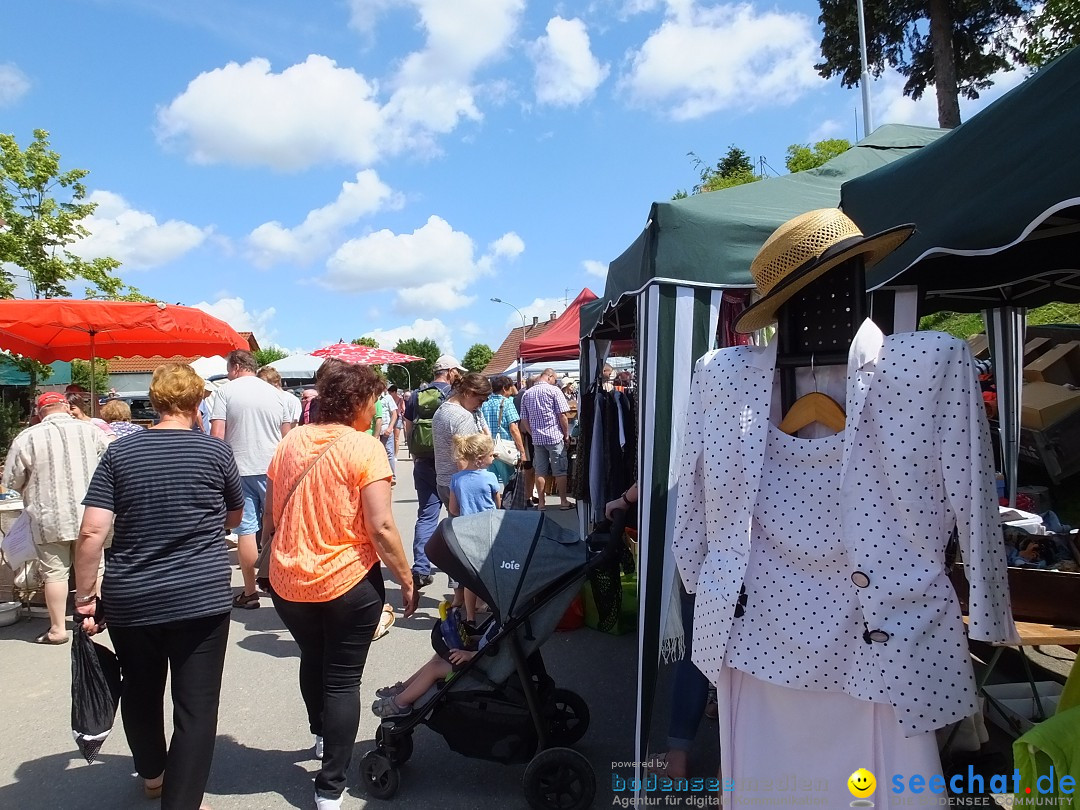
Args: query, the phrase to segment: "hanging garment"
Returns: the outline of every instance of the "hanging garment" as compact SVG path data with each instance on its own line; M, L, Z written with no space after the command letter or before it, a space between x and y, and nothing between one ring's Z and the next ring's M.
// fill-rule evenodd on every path
M975 713L975 686L960 607L944 566L944 548L955 526L970 582L970 638L990 642L1019 643L1008 600L1004 551L994 493L993 462L988 429L969 351L964 342L943 333L921 332L886 336L869 320L864 322L850 347L838 507L839 519L832 531L846 549L843 574L855 584L862 638L875 663L864 674L852 673L850 689L872 689L882 680L904 734L913 737ZM766 348L739 347L712 352L698 361L691 389L672 544L685 589L696 594L692 661L716 684L719 680L751 550L752 518L760 493L776 367L776 342ZM795 633L803 630L810 614L793 612L788 616Z

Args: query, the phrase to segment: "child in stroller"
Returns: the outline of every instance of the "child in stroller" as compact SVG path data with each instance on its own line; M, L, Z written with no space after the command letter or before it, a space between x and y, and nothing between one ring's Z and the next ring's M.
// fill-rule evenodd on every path
M371 708L375 715L383 719L407 716L412 713L414 704L428 692L432 686L444 680L480 652L499 632L501 625L492 619L488 621L482 633L478 632L471 635L461 630L462 623L457 611L451 611L445 619L439 633L433 636L433 646L436 650L431 659L405 681L376 690L377 697ZM435 641L436 637L440 639L441 644Z

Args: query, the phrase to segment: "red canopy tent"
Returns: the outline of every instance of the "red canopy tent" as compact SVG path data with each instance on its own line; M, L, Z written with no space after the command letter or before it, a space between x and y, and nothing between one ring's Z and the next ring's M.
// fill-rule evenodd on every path
M580 355L580 309L582 305L597 299L597 295L586 287L556 320L556 321L541 334L524 340L520 345L520 356L525 360L539 360L552 361L577 359Z

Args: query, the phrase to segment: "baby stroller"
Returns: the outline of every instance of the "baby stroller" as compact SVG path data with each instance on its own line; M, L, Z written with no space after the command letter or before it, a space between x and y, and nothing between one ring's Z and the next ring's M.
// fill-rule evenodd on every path
M426 547L429 560L488 604L501 628L478 654L414 704L413 714L383 720L376 734L376 749L367 753L360 762L360 777L371 797L392 798L400 784L399 767L411 757L413 731L422 722L444 737L450 748L466 756L504 763L528 763L523 782L527 802L537 810L583 810L591 805L596 789L594 769L585 756L569 747L584 735L589 725L589 705L574 692L556 687L546 670L540 648L553 631L589 573L619 554L624 520L619 518L609 533L595 534L585 542L536 511L490 511L442 521Z

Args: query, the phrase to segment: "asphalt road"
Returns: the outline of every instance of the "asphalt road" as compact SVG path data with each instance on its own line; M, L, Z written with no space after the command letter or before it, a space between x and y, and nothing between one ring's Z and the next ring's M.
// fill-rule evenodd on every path
M154 807L143 797L119 720L95 764L89 766L79 757L70 732L70 646L51 647L29 643L48 626L44 618L34 617L0 629L0 804L5 810L131 808ZM217 743L205 802L215 810L263 810L313 807L313 780L317 767L297 684L298 649L267 598L258 610L233 611L230 648L226 659ZM377 687L403 679L431 655L429 634L447 579L438 574L435 586L426 589L417 614L406 622L399 617L391 632L372 646L361 692L364 706L344 807L461 808L526 807L521 787L524 768L468 759L450 750L440 736L423 726L414 734L414 755L401 771L401 789L391 803L368 798L358 781L356 766L365 751L372 749L377 720L367 709ZM598 786L595 807L611 806L611 763L631 760L636 684L634 634L616 637L586 629L553 635L544 646L545 661L557 683L580 693L590 705L592 722L586 735L575 747L593 762ZM409 460L404 460L394 492L394 513L406 545L410 546L416 506ZM388 600L399 606L399 590L388 581ZM549 512L569 526L573 513ZM234 571L234 585L240 586L239 571Z

